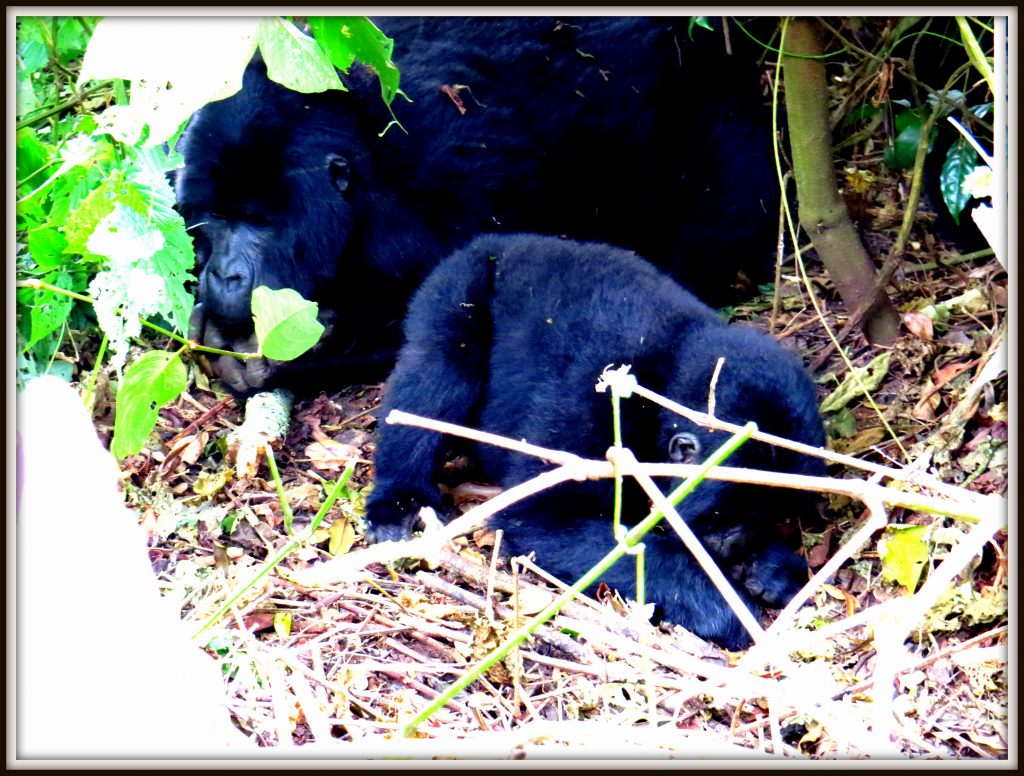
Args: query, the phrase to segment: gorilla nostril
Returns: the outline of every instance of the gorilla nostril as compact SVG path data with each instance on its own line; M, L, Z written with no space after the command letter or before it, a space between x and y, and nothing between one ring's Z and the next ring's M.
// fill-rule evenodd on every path
M244 279L242 274L238 272L222 272L214 271L214 276L218 283L223 287L231 287L239 285L243 283Z
M220 294L245 294L250 291L251 275L247 270L236 262L223 262L210 267L209 273L214 289Z

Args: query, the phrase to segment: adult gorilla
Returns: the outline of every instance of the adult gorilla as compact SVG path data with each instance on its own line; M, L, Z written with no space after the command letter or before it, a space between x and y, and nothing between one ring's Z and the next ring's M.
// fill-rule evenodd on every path
M394 57L411 104L397 98L393 107L406 132L394 127L379 137L389 120L374 73L358 65L343 79L350 91L303 95L271 82L258 58L249 65L241 92L198 111L180 145L186 161L176 183L181 211L192 231L202 269L193 324L199 338L208 345L253 351L249 296L255 286L290 287L319 303L330 332L315 351L288 365L217 358L212 367L239 395L277 383L305 386L379 379L393 363L406 303L429 269L481 231L532 231L607 242L637 250L710 302L727 296L739 270L756 277L771 257L778 199L768 125L750 58L726 57L720 36L698 29L688 38L689 19L612 17L552 18L395 17L377 22L395 41Z

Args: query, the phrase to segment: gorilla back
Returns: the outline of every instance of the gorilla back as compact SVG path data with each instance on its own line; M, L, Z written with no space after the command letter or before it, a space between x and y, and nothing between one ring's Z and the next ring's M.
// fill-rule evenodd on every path
M629 364L641 384L689 407L705 408L717 360L725 358L714 389L716 417L735 422L755 421L762 430L818 447L825 441L813 388L798 360L767 335L746 327L726 325L714 312L635 254L608 246L528 235L482 236L438 265L413 298L405 325L406 339L389 385L382 416L393 408L467 425L592 458L603 458L613 439L610 399L594 390L596 379L608 364ZM812 507L805 493L785 489L748 486L707 480L680 504L680 513L731 578L752 610L784 604L807 579L807 565L776 536L778 521ZM503 546L511 555L536 552L539 564L569 581L577 579L612 547L610 481L566 483L522 502L498 516L493 525L507 530ZM445 454L440 434L411 427L384 425L379 429L375 487L369 502L370 540L399 539L410 535L422 505L442 509L436 485ZM745 630L672 531L652 532L645 539L649 600L661 606L667 618L733 649L749 642ZM622 440L641 461L698 462L727 438L634 396L622 403ZM821 473L820 460L750 442L731 457L729 465L797 473ZM541 473L547 466L535 458L482 445L478 454L490 478L509 488ZM602 579L626 594L635 594L632 558L617 563ZM648 513L648 503L638 488L627 497L624 521L635 522Z
M739 268L755 276L770 258L777 200L770 131L752 68L721 52L721 39L699 29L690 42L685 19L593 17L560 21L549 18L396 17L377 21L395 41L394 57L411 104L398 98L392 107L407 133L395 128L378 137L391 118L380 100L376 77L357 65L344 79L351 91L301 95L269 81L258 59L247 71L242 92L199 110L180 144L186 162L177 182L180 207L195 236L202 268L196 323L203 340L245 348L250 290L257 284L292 287L330 312L334 335L307 366L333 365L336 379L375 379L387 368L400 341L398 322L411 292L441 258L480 232L530 230L605 241L636 249L701 293L723 298ZM248 374L232 361L218 361L215 368L242 394L266 377Z

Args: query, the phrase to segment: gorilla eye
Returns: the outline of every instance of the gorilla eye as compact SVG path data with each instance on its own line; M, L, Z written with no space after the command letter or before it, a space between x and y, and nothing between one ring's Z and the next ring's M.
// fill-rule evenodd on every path
M668 455L671 460L678 463L698 463L701 451L701 446L699 441L694 434L687 432L681 432L674 435L670 440L668 446Z

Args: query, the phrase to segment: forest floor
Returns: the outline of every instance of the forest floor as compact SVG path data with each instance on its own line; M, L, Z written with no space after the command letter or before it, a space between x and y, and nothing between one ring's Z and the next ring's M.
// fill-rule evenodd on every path
M542 609L559 585L528 564L492 563L494 536L483 529L444 548L439 562L372 563L339 582L304 584L300 572L363 548L363 506L372 478L380 384L299 401L276 458L298 533L307 524L347 462L357 460L354 475L314 536L248 589L231 611L207 629L207 649L221 660L235 724L262 746L334 742L349 756L404 756L729 758L769 753L800 758L878 757L999 758L1007 757L1007 536L1000 529L912 630L899 638L898 660L878 642L885 620L870 617L875 606L909 599L908 587L932 573L965 535L963 521L898 507L887 511L887 524L927 530L914 582L899 574L898 554L882 564L890 531L876 531L797 612L793 627L808 638L789 642L788 656L752 663L671 626L652 627L609 591L600 602L581 598L440 709L397 749L403 726L514 629L514 621ZM855 367L873 366L866 376L875 407L853 392L824 412L833 450L893 468L915 461L947 483L978 494L1007 494L1008 404L1005 369L1007 274L994 257L964 261L927 234L920 243L912 240L892 297L904 316L901 337L892 349L869 347L857 332L841 343ZM257 574L269 557L290 541L275 487L264 463L257 477L237 478L225 453L224 436L241 422L242 407L223 395L195 386L160 415L160 446L124 461L129 492L151 541L150 558L163 588L197 627ZM777 293L731 309L732 318L770 330L810 364L825 400L850 373L825 329L841 332L847 317L811 251L807 272L822 312L815 311L789 257ZM865 505L844 495L822 498L820 523L786 528L817 572L868 519ZM471 485L451 493L463 512L495 491ZM866 612L859 627L833 629L827 638L810 638L811 629ZM883 256L896 227L876 230L872 254ZM834 464L828 473L839 480L862 475ZM892 693L878 692L875 676L888 676Z

